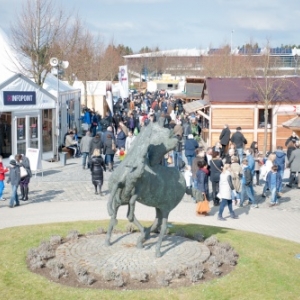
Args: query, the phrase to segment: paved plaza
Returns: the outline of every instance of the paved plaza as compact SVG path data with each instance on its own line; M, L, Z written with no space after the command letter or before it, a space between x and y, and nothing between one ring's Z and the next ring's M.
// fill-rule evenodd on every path
M8 207L8 201L0 201L0 228L56 222L87 220L94 220L109 219L107 209L109 172L104 173L105 179L103 189L105 196L95 195L89 170L83 170L81 164L81 158L67 160L67 166L62 166L58 163L43 162L43 175L39 173L31 179L29 196L30 200L25 202L20 201L20 206L12 209ZM282 198L278 200L281 205L269 208L269 198L261 198L263 186L256 186L255 190L258 202L259 208L242 207L234 207L236 213L240 218L236 220L230 218L226 207L223 215L228 221L221 221L217 220L218 207L212 207L210 215L205 217L195 215L195 204L189 196L185 195L180 204L170 213L169 222L177 222L208 225L249 231L286 239L300 243L299 229L300 225L300 190L284 188ZM153 221L155 216L155 209L136 203L136 215L139 220L146 220ZM118 214L118 219L126 219L127 207L121 207ZM9 199L10 193L10 185L6 185L4 197Z

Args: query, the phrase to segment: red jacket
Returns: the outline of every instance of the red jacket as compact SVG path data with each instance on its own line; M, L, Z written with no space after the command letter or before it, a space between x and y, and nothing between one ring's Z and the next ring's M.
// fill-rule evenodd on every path
M8 172L8 168L4 168L3 165L2 161L1 163L0 161L0 181L6 180L5 179L5 173Z

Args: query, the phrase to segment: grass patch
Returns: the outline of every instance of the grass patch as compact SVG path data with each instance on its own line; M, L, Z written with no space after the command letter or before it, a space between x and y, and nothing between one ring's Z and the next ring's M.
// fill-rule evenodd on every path
M30 272L27 268L25 260L28 250L38 246L42 240L48 240L51 236L57 234L65 237L70 230L77 229L81 234L93 231L100 227L107 228L107 221L90 221L86 222L61 223L41 225L18 227L0 230L0 291L1 299L90 299L129 299L133 300L148 299L194 299L230 299L247 300L252 298L257 299L270 300L279 299L290 300L300 299L300 260L296 259L295 255L300 252L300 244L256 234L215 227L184 224L173 224L172 232L176 232L180 228L192 235L196 232L202 232L206 237L215 234L221 242L229 242L236 250L240 256L236 269L227 276L206 283L178 289L163 288L158 290L136 291L119 291L84 289L78 289L60 285L52 282L43 277ZM118 227L123 230L128 222L120 221Z

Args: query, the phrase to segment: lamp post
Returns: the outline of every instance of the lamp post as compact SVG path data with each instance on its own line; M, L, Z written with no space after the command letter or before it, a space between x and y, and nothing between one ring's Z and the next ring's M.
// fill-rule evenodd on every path
M298 65L297 67L299 57L296 53L294 57L295 63L295 72L294 70L295 75L297 75L297 71Z
M231 33L231 53L232 55L233 47L233 36L234 30L232 30Z
M61 126L60 125L60 119L61 105L59 89L59 76L60 70L62 70L68 68L69 64L69 62L67 61L62 61L57 59L57 58L54 57L50 59L50 64L54 69L57 76L57 90L56 109L56 130L55 134L56 138L56 159L58 162L59 156L58 154L59 150L59 138Z

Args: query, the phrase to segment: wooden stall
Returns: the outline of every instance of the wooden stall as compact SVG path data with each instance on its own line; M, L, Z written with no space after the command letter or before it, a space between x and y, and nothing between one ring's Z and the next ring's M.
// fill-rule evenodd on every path
M244 135L248 142L247 146L250 146L253 141L257 141L259 149L263 149L265 131L264 130L265 123L264 116L264 107L263 102L251 87L251 80L248 78L206 78L206 88L205 93L210 104L210 119L208 139L208 145L213 146L219 139L220 134L225 124L228 124L232 134L235 132L237 127L241 127ZM287 97L279 102L272 102L268 109L267 132L267 151L274 151L278 145L285 147L285 141L291 135L292 130L284 127L283 123L295 117L297 107L300 106L300 78L296 77L291 79L291 84L288 89Z

